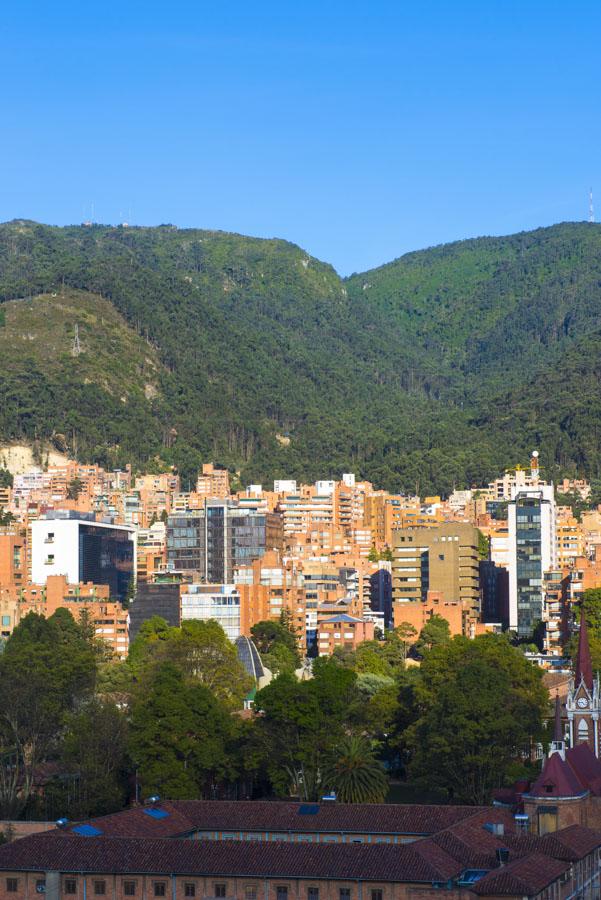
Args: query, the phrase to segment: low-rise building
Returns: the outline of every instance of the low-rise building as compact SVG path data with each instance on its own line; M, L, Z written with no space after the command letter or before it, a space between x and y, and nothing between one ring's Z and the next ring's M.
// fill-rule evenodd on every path
M240 607L241 601L240 594L235 585L220 584L216 585L191 583L182 585L181 604L181 621L198 620L205 621L214 620L221 626L229 639L233 642L240 636L241 611Z

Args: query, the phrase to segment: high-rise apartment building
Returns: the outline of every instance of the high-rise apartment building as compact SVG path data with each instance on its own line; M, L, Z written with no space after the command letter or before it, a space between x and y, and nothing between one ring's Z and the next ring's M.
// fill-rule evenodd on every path
M109 585L111 597L124 601L132 581L135 577L135 533L132 527L96 522L92 514L84 518L83 514L57 510L31 523L31 581L36 584L45 585L49 575L65 575L69 584L88 582L98 585Z
M206 500L203 508L173 515L167 519L167 571L180 572L186 580L203 582L211 584L231 584L235 567L248 564L259 558L269 549L280 549L282 545L281 519L277 514L261 512L257 510L241 508L238 502L229 500Z
M428 592L436 592L444 602L456 602L461 605L465 621L465 633L469 633L468 622L477 620L480 612L478 530L470 524L449 522L435 527L405 528L395 530L392 569L393 605L415 602L427 602Z
M544 617L544 572L556 567L555 503L553 486L541 482L534 486L526 488L515 488L508 507L509 545L509 627L523 637L530 635L535 627Z

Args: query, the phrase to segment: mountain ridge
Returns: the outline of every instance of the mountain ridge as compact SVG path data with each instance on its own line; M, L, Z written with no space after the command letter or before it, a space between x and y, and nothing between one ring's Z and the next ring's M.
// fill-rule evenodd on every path
M132 336L155 355L158 374L152 399L139 397L130 428L121 410L116 430L112 404L99 395L95 428L76 409L60 408L55 417L43 399L47 375L33 356L35 376L22 372L25 384L10 382L11 367L0 359L0 397L6 403L22 390L31 409L25 417L9 405L0 417L0 438L50 440L53 433L75 433L79 455L111 465L130 459L139 466L177 466L187 478L209 456L241 472L243 482L291 475L307 479L352 468L385 488L448 491L454 485L486 480L538 441L552 471L595 473L600 469L594 418L579 410L575 433L569 424L569 394L596 383L601 346L601 227L584 223L566 223L504 237L473 238L406 254L380 267L342 279L329 264L317 260L295 244L275 238L252 238L226 232L172 227L50 226L19 219L0 225L0 313L18 297L47 297L49 319L59 315L60 292L78 293L88 314L95 304L110 303ZM79 405L83 389L76 365L63 371L71 402ZM563 381L553 380L559 401L550 407L542 384L564 366ZM505 404L509 417L491 416L490 404ZM587 371L579 373L578 352L591 356ZM125 352L120 344L114 355L117 369L123 368ZM514 415L523 407L529 414L521 424Z

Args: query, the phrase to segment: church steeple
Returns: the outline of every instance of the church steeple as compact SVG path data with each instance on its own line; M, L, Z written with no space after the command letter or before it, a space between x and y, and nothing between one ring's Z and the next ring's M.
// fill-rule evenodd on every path
M580 628L575 668L575 685L576 689L582 682L588 690L592 692L593 686L593 678L592 661L589 642L587 625L584 611L584 607L581 607Z
M565 751L566 749L562 723L561 710L561 703L559 694L556 694L555 701L554 729L552 741L549 752L549 757L554 753L559 753L563 760L565 757Z
M599 759L601 755L601 694L599 678L594 676L587 624L583 608L581 606L580 629L574 674L568 693L566 708L570 737L570 746L573 750L582 744L587 744Z
M553 737L554 742L558 742L563 741L563 733L561 719L561 704L558 692L555 698L554 734Z

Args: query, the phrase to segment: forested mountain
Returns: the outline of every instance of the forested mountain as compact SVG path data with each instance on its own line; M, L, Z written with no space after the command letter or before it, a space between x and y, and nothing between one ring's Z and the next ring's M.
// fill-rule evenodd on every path
M381 268L343 280L329 267L290 243L195 229L86 226L59 228L15 220L0 226L0 439L66 443L80 458L114 466L129 461L147 468L176 464L186 480L208 457L241 472L242 482L268 480L285 474L305 480L352 470L391 490L441 491L489 478L505 466L525 461L528 451L537 445L551 475L564 471L601 475L598 414L601 361L601 225L569 223L503 238L480 238L409 254ZM73 355L76 325L82 352Z

